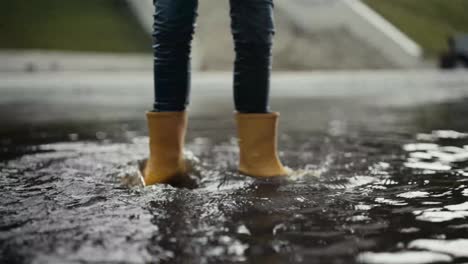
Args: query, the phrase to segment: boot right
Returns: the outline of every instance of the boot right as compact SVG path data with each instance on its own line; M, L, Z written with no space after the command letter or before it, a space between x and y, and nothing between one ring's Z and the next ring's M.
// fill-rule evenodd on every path
M279 113L264 113L252 114L236 113L239 149L239 172L246 175L261 178L267 178L279 176L287 176L291 171L283 166L277 154L277 134Z
M171 183L177 181L181 178L186 177L187 169L183 154L185 136L187 125L187 115L185 111L180 112L150 112L146 113L149 132L149 139L150 155L143 170L143 174L145 186L161 183Z

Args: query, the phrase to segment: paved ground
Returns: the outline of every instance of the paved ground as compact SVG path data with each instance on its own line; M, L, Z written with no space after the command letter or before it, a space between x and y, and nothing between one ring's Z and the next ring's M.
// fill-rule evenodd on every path
M148 155L144 113L151 103L151 72L87 73L79 72L36 74L0 74L0 263L353 263L465 263L467 258L468 228L467 180L468 172L468 78L467 72L405 71L385 71L381 72L277 73L273 79L273 109L282 111L279 142L281 159L296 172L285 181L258 181L236 173L238 155L232 118L230 74L195 74L187 144L187 157L193 168L190 175L199 183L195 189L184 189L163 185L147 188L130 188L125 184L138 169L138 162Z
M151 106L152 90L152 73L148 71L140 72L57 72L35 73L0 73L0 106L4 120L15 122L24 119L30 122L98 119L102 120L137 119L141 119L141 114ZM277 73L273 74L272 89L273 108L279 110L287 110L289 106L282 103L286 98L315 102L321 98L349 98L370 105L378 106L399 105L411 105L460 98L467 94L468 76L465 71L444 72L432 70L420 71L364 71ZM221 113L231 113L232 109L231 73L193 73L192 97L190 109L193 115L217 115ZM305 102L303 108L314 107ZM37 111L45 106L48 111ZM341 108L340 104L329 107ZM15 105L20 105L21 109L15 109ZM320 115L324 113L308 113Z
M153 67L151 54L132 54L110 53L74 52L35 50L2 50L0 53L0 72L7 74L13 72L33 73L36 72L52 72L55 74L62 71L83 71L87 72L100 71L134 71L149 70Z

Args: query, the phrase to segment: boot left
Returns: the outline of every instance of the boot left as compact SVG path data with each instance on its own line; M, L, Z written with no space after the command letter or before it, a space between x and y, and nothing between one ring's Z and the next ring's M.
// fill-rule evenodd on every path
M186 164L183 153L185 137L187 125L187 112L149 112L146 114L148 123L149 135L149 141L150 155L143 170L144 181L145 185L152 185L162 183L176 184L186 178L187 170Z
M251 114L237 113L236 115L238 138L238 142L240 151L239 172L246 175L256 177L265 177L286 176L290 172L282 164L277 153L277 134L279 113L269 113Z

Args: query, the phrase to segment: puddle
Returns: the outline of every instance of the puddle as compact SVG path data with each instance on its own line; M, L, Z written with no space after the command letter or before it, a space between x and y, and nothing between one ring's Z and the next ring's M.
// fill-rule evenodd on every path
M186 157L191 166L191 176L198 181L196 188L178 188L168 185L142 187L138 171L140 162L148 157L147 139L142 125L114 124L112 131L92 126L74 126L60 134L53 128L43 127L32 132L36 141L24 142L25 135L7 134L0 144L4 155L0 162L0 263L147 263L151 262L204 263L461 263L467 260L468 216L468 141L466 124L457 119L429 124L422 111L397 109L380 112L369 111L368 121L343 122L339 117L346 117L346 110L329 110L327 119L338 119L315 130L305 130L287 123L280 136L281 158L294 172L287 180L277 181L258 180L238 174L236 170L238 153L232 127L216 120L199 118L188 133ZM414 127L413 120L425 119L422 126ZM388 123L384 120L401 120L396 123ZM374 125L382 120L381 126Z

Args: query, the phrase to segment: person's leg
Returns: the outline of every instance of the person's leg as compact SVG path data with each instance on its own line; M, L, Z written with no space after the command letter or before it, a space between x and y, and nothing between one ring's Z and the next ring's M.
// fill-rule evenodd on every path
M282 166L277 154L277 129L279 113L269 113L269 97L271 62L271 52L274 32L273 9L273 0L230 0L231 8L231 24L236 54L234 74L234 99L237 112L236 117L240 151L239 171L244 174L259 177L287 176L288 170Z
M231 9L230 13L231 17L231 28L233 36L236 55L234 69L234 99L236 110L242 113L265 113L269 111L269 95L270 81L271 59L271 52L274 32L273 9L273 0L230 0Z
M186 178L186 167L183 152L187 122L187 116L185 109L188 103L190 87L190 49L196 15L197 0L154 0L155 11L154 18L154 41L153 45L154 51L154 77L155 99L153 110L147 113L147 118L149 133L150 156L143 171L144 181L146 185L161 183L176 183Z
M155 6L153 39L154 61L154 84L155 98L153 111L157 112L178 111L183 111L188 106L190 90L190 60L191 42L193 37L195 21L196 21L198 0L153 0Z

